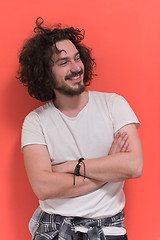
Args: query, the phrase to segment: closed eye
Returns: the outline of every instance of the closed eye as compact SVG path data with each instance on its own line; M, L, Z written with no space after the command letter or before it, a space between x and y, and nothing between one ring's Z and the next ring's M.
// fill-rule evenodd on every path
M62 66L67 64L67 61L62 61L64 62L60 62L59 66L60 64Z
M75 61L80 61L81 60L80 57L81 56L77 57L76 56Z
M75 61L80 61L81 60L80 56L80 53L78 51L75 55Z

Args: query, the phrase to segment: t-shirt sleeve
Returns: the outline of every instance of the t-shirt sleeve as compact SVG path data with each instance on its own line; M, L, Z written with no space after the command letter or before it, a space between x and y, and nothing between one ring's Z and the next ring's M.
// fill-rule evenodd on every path
M28 114L23 123L22 129L21 144L21 148L22 148L27 145L34 144L41 144L46 145L45 138L43 132L42 125L41 127L40 119L38 114L34 112L30 112L32 113Z
M114 133L124 126L131 123L135 123L138 129L140 125L140 123L136 116L134 112L128 103L124 98L125 97L120 96L116 94L113 94L110 99L109 103L110 115L112 119L113 123L113 127Z

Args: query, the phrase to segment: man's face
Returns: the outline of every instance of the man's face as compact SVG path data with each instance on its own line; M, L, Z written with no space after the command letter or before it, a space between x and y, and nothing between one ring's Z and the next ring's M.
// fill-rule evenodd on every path
M61 93L65 95L73 96L81 94L85 89L85 86L83 81L84 73L84 66L80 58L79 52L78 51L73 43L69 40L64 40L56 43L56 48L60 51L62 52L58 53L57 54L55 50L52 59L54 63L52 70L54 78L53 86L54 90L56 90Z

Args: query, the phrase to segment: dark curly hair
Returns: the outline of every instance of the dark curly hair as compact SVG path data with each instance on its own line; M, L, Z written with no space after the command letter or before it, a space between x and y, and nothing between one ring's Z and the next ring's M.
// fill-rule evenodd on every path
M94 75L93 73L93 69L95 65L95 61L91 56L91 50L82 44L80 43L84 38L84 30L76 29L72 27L68 28L62 28L60 24L50 28L42 26L44 22L42 18L37 18L36 22L36 26L34 29L35 36L26 41L24 45L20 54L19 60L20 66L18 73L18 79L22 82L24 86L28 87L28 91L31 96L43 102L50 100L55 98L55 94L53 90L53 84L52 84L54 80L51 67L54 64L52 60L53 50L54 45L56 49L56 42L67 39L71 41L75 46L80 54L81 61L83 62L85 68L84 75L84 82L85 86L89 86ZM58 49L55 50L58 51Z

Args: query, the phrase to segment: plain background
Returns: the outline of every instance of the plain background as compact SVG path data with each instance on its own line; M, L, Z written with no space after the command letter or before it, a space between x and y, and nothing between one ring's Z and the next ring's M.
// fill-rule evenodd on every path
M0 83L0 124L1 128L0 133L1 144L0 185L0 238L7 240L29 240L31 236L28 230L28 222L33 212L38 205L37 199L33 193L27 179L24 167L23 158L20 148L20 143L21 129L24 118L30 111L39 106L41 103L30 97L25 89L16 78L16 74L18 67L18 55L25 38L31 38L36 18L40 16L44 18L46 24L62 23L80 28L84 28L86 32L84 43L93 49L93 56L95 57L97 64L96 72L99 76L94 79L92 86L88 89L106 92L115 92L122 95L126 98L138 117L141 123L141 127L139 131L142 141L144 152L144 173L142 178L134 180L128 180L125 185L126 199L126 224L129 240L160 240L160 223L159 219L160 211L160 189L159 185L160 181L160 161L159 157L160 149L159 137L160 133L160 69L159 65L160 49L160 0L145 1L141 0L82 0L78 1L72 0L63 0L59 1L49 0L28 0L24 1L20 0L6 0L1 2L0 13L0 28L1 34L0 41L0 72L1 76Z

